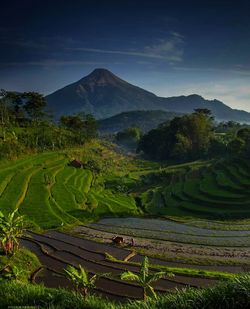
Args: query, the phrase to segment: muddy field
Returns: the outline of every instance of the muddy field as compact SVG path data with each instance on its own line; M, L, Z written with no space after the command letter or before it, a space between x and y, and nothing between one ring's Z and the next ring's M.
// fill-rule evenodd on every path
M137 284L125 282L120 280L120 274L127 270L135 272L139 272L139 267L132 265L116 263L105 259L105 253L108 253L118 259L123 260L132 252L127 249L120 248L110 244L103 244L70 235L56 231L50 231L42 235L30 232L22 239L21 244L36 253L42 263L43 267L33 274L32 280L37 283L43 283L49 287L59 287L72 288L71 284L64 276L64 270L68 264L75 266L82 265L91 273L108 273L112 274L112 278L100 278L97 282L95 293L103 295L113 299L122 300L128 297L134 299L138 299L142 298L142 290ZM155 283L155 290L160 293L189 286L196 287L204 287L210 285L214 285L217 281L213 279L201 278L189 276L177 275L175 277L162 279ZM150 263L157 264L162 264L170 266L182 266L195 268L193 266L176 264L157 259L150 259ZM243 269L231 267L224 270L235 272L243 271ZM141 261L143 257L140 255L135 255L130 261ZM211 267L204 267L208 269Z

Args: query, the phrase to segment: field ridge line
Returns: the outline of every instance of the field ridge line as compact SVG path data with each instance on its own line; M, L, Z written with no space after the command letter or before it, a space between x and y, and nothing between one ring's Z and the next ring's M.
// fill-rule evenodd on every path
M16 204L16 209L19 209L20 206L23 202L27 194L27 193L29 186L30 181L33 175L41 169L42 168L38 168L32 171L32 172L27 178L24 185L24 189L22 194L18 200ZM34 168L32 167L34 166L30 167L30 169Z

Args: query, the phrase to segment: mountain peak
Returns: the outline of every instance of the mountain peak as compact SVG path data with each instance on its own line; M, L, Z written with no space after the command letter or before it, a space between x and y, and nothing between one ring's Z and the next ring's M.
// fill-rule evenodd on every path
M164 110L185 113L189 113L198 108L207 108L211 110L216 118L222 120L230 120L250 122L250 114L246 112L242 112L231 109L223 103L218 101L213 101L207 100L196 94L192 94L188 96L171 97L167 98L159 97L150 92L131 84L120 78L105 68L95 68L90 74L78 81L58 90L50 95L46 97L50 109L54 111L58 116L65 114L72 114L81 111L94 114L98 118L105 118L125 111L144 110Z
M110 71L104 68L96 68L88 75L80 80L80 84L84 84L89 83L94 84L98 86L103 86L108 84L112 84L112 85L123 82L120 78L115 75Z
M97 68L93 70L90 74L91 75L100 75L98 74L102 75L109 74L113 75L114 74L110 71L104 68Z

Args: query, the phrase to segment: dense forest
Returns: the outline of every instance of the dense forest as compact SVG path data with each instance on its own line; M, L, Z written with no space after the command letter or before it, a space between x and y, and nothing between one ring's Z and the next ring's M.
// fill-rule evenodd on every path
M234 122L222 123L216 124L210 111L206 109L196 109L192 114L188 114L180 117L176 117L169 121L162 124L157 128L150 131L141 138L138 145L138 151L142 151L149 159L164 160L189 161L199 159L240 155L249 155L250 151L250 131L249 127Z

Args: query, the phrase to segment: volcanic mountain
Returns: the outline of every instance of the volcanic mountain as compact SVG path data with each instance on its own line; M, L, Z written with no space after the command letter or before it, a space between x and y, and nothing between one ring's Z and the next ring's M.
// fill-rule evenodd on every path
M129 83L121 79L106 69L95 69L92 73L83 78L78 81L56 91L46 97L49 109L53 111L57 119L60 115L72 114L83 111L87 113L91 113L98 118L106 118L125 111L146 110L161 110L185 113L190 113L196 108L206 108L210 109L218 120L232 120L244 122L250 122L250 114L244 111L233 109L229 107L220 101L216 100L207 100L200 96L195 94L187 96L169 97L167 98L159 97L152 93Z

